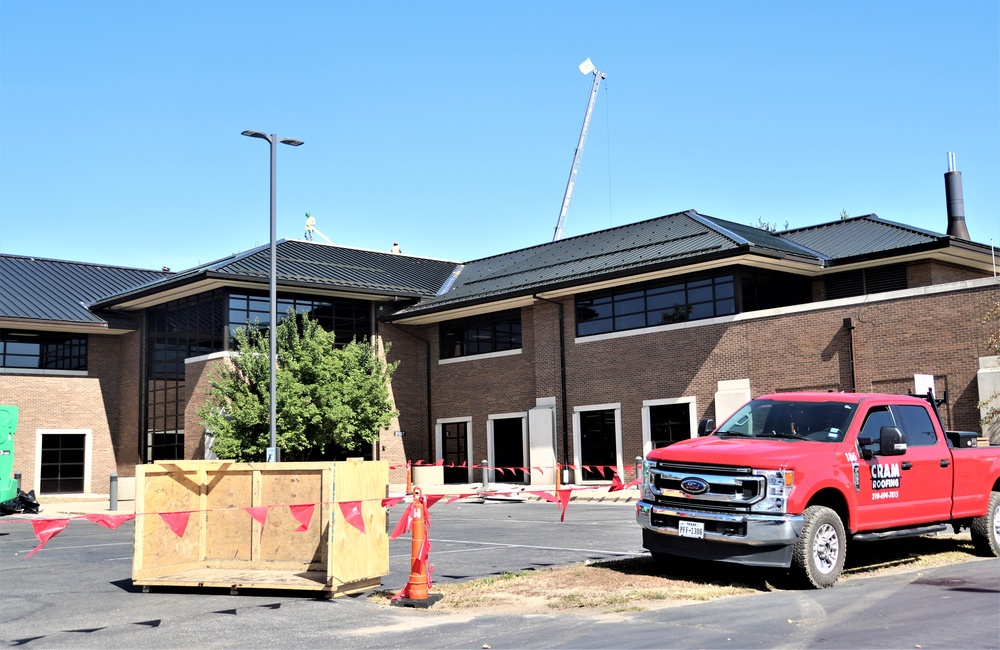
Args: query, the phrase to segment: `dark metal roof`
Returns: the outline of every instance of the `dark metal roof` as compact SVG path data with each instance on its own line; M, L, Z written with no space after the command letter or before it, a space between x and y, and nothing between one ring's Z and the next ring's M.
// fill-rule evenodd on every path
M571 284L689 263L695 259L752 251L766 255L786 257L792 256L819 264L819 256L792 241L787 241L768 231L687 211L541 245L467 263L445 293L430 300L396 312L396 318L442 310L455 306L520 295Z
M814 251L832 260L836 260L881 253L898 249L924 245L948 240L947 235L923 230L881 219L877 215L871 214L778 233L781 238L789 240Z
M418 298L433 296L455 268L456 262L439 260L297 240L281 240L276 243L276 281L279 287L297 285L379 295ZM137 297L156 293L206 278L259 281L266 286L270 271L270 246L266 245L213 262L180 272L160 281L118 293L95 304L100 307L110 307Z
M0 318L11 318L101 325L106 321L88 309L89 304L113 294L168 277L170 273L164 272L4 254L0 254Z

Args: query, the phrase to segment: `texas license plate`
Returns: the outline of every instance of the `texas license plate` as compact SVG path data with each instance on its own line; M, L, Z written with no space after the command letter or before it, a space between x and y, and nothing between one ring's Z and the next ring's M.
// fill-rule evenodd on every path
M704 538L704 523L682 520L679 523L679 535L682 537L699 538Z

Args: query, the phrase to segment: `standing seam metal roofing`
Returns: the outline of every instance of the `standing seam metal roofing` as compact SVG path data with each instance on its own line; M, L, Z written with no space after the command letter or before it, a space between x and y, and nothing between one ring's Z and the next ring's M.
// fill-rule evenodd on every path
M276 243L277 284L300 283L319 287L340 288L354 291L406 297L432 297L446 280L456 266L456 262L439 260L296 240L281 240ZM267 282L270 272L270 246L266 245L181 272L165 280L117 294L100 302L98 306L110 306L140 294L148 294L207 275L230 276L237 280L247 278Z
M99 324L105 321L90 311L87 305L116 293L159 280L170 275L166 272L4 254L0 254L0 317Z
M545 244L467 263L448 292L433 299L397 312L399 316L440 309L444 306L536 290L542 287L668 264L679 260L752 248L760 252L770 251L781 256L794 256L818 262L818 256L794 242L784 240L766 230L708 217L692 210Z
M837 221L801 229L790 230L778 234L783 238L794 242L813 250L834 260L887 251L930 243L947 239L946 235L918 229L881 219L872 214Z

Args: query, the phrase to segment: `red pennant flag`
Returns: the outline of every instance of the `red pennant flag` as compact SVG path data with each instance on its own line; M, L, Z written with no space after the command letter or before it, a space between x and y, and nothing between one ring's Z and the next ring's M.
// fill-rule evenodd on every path
M391 497L382 499L381 503L382 507L390 508L395 505L404 500L405 496L398 496L396 497Z
M447 496L443 494L437 494L433 495L424 495L424 501L427 509L428 509L435 504L445 496Z
M561 505L561 514L560 521L563 522L565 517L566 510L571 497L572 489L564 489L558 491L559 502Z
M563 466L566 468L568 468L575 471L577 470L577 466L568 464Z
M528 493L539 497L547 501L558 503L559 501L556 496L550 493L542 491L527 491Z
M443 458L436 461L435 465L439 466L443 466L444 462Z
M64 530L68 524L70 518L62 518L58 519L33 520L32 525L36 536L40 542L35 548L24 556L24 558L29 557L46 545L48 541Z
M183 537L190 517L190 511L177 512L159 513L162 519L175 534L179 537Z
M449 505L461 499L473 496L476 494L474 493L466 493L462 494L455 495L449 498L445 503L445 505Z
M624 489L624 486L617 472L614 472L612 479L612 484L609 488L608 492L613 492L618 491Z
M542 467L533 466L531 469L536 471L540 474L544 475L544 471Z
M289 505L291 515L301 524L294 532L303 532L307 531L315 508L315 504L297 504L295 505Z
M256 507L247 507L243 508L252 518L260 523L262 527L266 525L266 521L269 509L267 506L260 506Z
M623 486L623 489L627 489L640 485L642 481L641 477L634 479L628 483Z
M85 519L92 522L103 526L113 531L122 524L135 518L135 514L110 515L95 513L83 515Z
M346 521L357 529L363 534L365 534L365 526L362 511L362 501L345 501L339 503L340 509Z
M413 520L413 504L410 503L398 522L389 539L395 539L404 533L409 531Z
M425 461L423 459L419 459L415 461L414 460L413 465L424 465L425 463Z

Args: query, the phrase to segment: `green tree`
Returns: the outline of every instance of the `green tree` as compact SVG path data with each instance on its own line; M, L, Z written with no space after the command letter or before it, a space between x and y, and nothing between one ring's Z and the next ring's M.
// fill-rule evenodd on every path
M306 314L296 315L291 309L276 331L278 352L276 441L284 460L307 460L322 453L357 450L363 443L372 443L397 414L389 398L389 381L398 363L385 364L371 343L354 341L341 348L334 347L334 333L326 332ZM239 328L235 334L236 351L230 358L231 363L220 367L211 380L206 405L198 412L205 426L215 436L213 451L218 457L242 461L263 460L269 443L269 373L270 345L264 330L250 326Z

